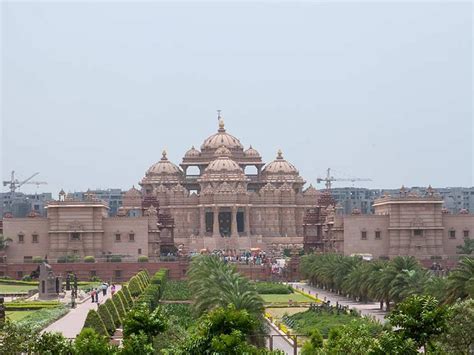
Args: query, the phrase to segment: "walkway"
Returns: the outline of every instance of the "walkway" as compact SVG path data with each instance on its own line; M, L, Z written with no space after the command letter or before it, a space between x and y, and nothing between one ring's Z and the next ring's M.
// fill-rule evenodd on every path
M323 301L326 296L326 300L330 300L331 304L335 305L337 301L340 305L355 309L361 312L361 314L377 319L382 325L385 321L385 315L388 313L379 309L379 302L372 302L364 303L355 301L346 297L305 284L301 283L291 283L292 286L301 290L314 296L318 295L317 297Z
M279 350L283 351L286 355L292 355L294 354L294 350L293 345L288 342L284 337L280 336L274 336L273 339L273 350ZM269 335L279 335L282 333L277 332L267 319L269 330ZM269 341L267 337L266 346L268 350L269 348ZM298 353L301 349L302 348L298 348Z
M98 306L97 303L92 303L89 297L86 301L78 305L63 317L53 323L43 330L42 332L58 332L62 333L64 337L69 338L75 338L81 331L83 326L89 310L93 309L97 310ZM102 304L111 297L110 288L109 288L105 297L100 292L99 299L99 303ZM116 291L120 290L121 286L116 284Z

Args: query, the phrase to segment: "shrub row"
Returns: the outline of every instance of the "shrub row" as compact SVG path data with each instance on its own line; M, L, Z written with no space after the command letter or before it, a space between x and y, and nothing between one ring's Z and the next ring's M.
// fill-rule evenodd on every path
M293 288L292 290L291 286L280 283L272 282L256 282L255 285L256 289L259 294L289 294L293 293Z
M122 286L122 289L115 294L104 303L100 305L97 310L89 310L86 320L84 324L84 328L91 328L99 334L107 336L113 335L115 331L122 323L128 311L132 308L134 303L133 298L141 295L146 288L148 287L150 280L148 273L143 270L132 277L127 285ZM133 293L129 292L133 289Z
M5 303L5 306L6 310L11 311L36 310L46 308L56 308L62 305L58 302L7 302L9 303Z
M168 272L165 268L155 273L151 279L147 273L146 276L148 285L137 301L137 304L141 304L146 303L150 310L155 309L158 305L162 294L162 290L166 280Z

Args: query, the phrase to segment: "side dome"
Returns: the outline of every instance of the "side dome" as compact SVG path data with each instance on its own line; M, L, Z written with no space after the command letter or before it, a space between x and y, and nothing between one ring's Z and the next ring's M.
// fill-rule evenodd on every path
M281 150L279 150L277 154L277 158L273 161L265 166L265 167L262 172L262 173L269 174L287 174L298 175L299 173L297 169L290 163L286 160L283 157Z
M184 174L180 168L168 160L166 155L166 151L163 151L162 157L160 161L150 167L146 173L140 184L141 186L165 184L170 185L174 185L181 182Z
M250 146L244 153L245 157L252 158L261 158L259 152L250 145Z
M208 150L213 150L217 149L222 146L224 146L231 150L243 150L243 146L237 138L226 132L223 118L220 117L219 122L219 128L217 133L207 138L203 143L201 147L201 151Z
M188 150L185 154L185 158L195 158L200 156L201 154L199 150L195 149L195 148L193 145L190 150Z

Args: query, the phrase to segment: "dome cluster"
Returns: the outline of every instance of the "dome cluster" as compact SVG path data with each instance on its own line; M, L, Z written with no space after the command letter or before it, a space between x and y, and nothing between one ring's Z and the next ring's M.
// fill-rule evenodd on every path
M246 151L238 139L226 131L223 118L218 114L219 123L218 131L204 140L200 150L192 146L185 154L181 165L182 169L168 160L165 152L160 160L149 168L141 185L151 185L154 191L158 185L166 185L181 184L186 187L188 183L192 184L201 183L233 182L234 188L238 185L246 190L247 183L254 184L253 190L259 189L269 184L274 184L277 188L284 184L296 184L293 188L300 189L305 181L299 176L299 172L293 165L283 158L283 153L279 150L276 159L266 165L262 161L260 153L250 145ZM191 167L198 167L200 173L196 181L196 174L193 181L188 180L187 169ZM244 171L247 166L255 166L258 172L247 176Z

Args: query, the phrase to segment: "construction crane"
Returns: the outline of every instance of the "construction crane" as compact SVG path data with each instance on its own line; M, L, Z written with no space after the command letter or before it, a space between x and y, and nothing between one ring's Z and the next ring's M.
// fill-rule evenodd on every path
M47 182L41 181L31 181L31 179L39 174L39 172L35 173L28 178L22 181L20 181L16 178L15 177L15 171L12 171L10 180L6 181L3 181L3 186L9 186L10 191L12 194L19 188L25 184L29 184L42 185L47 184Z
M359 181L372 181L371 179L367 178L335 178L331 175L331 171L330 173L331 168L327 168L327 173L325 178L318 177L317 179L317 183L322 183L320 182L325 181L325 185L327 190L330 190L333 181L348 181L352 182Z

